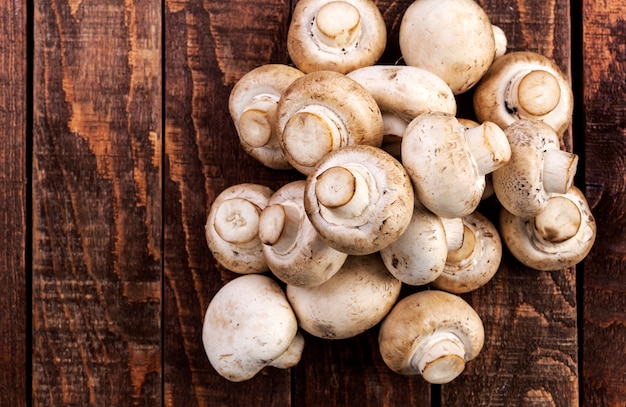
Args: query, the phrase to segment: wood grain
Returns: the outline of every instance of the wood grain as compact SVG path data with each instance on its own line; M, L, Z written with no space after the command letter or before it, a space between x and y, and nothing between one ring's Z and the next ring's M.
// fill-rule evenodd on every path
M33 375L32 384L34 405L153 406L161 403L161 145L161 2L150 0L100 2L93 0L73 1L35 1L34 24L33 220Z
M0 308L4 316L0 320L0 398L0 406L26 406L29 388L28 383L28 315L29 310L28 301L26 258L27 236L27 166L28 152L26 131L27 127L27 48L28 38L26 9L22 1L5 1L0 4L0 127L2 134L0 142L0 233L0 285L3 291L0 297Z

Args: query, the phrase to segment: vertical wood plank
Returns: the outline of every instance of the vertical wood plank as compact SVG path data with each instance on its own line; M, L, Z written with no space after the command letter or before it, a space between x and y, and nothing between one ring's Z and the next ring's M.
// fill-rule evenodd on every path
M582 365L582 405L605 406L623 405L626 398L626 354L623 349L626 342L626 243L626 101L626 24L623 1L611 0L601 2L587 1L582 2L583 32L583 86L585 166L584 170L586 193L597 223L598 236L592 251L584 263L583 288L584 306L583 310Z
M26 406L28 386L27 367L28 337L27 314L29 309L27 296L26 253L27 238L26 203L27 173L26 169L27 151L26 137L27 51L27 43L26 8L22 1L13 0L0 3L0 127L2 134L0 145L0 214L0 242L0 284L3 288L3 294L0 298L0 309L4 312L0 322L0 399L0 406Z
M55 0L35 1L34 14L33 233L33 404L40 406L88 405L93 406L155 406L161 403L161 143L161 2L154 0Z

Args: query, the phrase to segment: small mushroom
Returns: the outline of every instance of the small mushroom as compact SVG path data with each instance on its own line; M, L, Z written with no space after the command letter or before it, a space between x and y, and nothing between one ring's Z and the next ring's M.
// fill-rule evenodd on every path
M366 88L376 101L382 113L384 126L384 135L382 148L397 158L400 158L400 147L401 139L409 122L414 118L422 113L434 111L445 112L455 116L457 107L455 97L452 91L444 81L432 72L417 67L396 65L392 66L375 65L361 68L348 73L347 76L355 80Z
M295 81L285 92L281 98L277 110L277 131L281 147L289 163L303 174L308 175L322 158L331 151L347 146L359 144L381 146L383 137L383 121L381 112L375 100L362 85L343 74L329 71L320 71L310 73Z
M286 184L275 192L270 199L267 206L261 213L259 224L259 236L263 244L263 251L269 268L275 276L285 283L296 286L312 286L321 284L334 275L345 261L348 255L332 248L323 241L309 220L304 209L303 198L306 183L303 179Z
M283 291L275 281L264 275L253 274L240 276L225 284L214 296L206 310L202 330L202 339L206 354L213 368L223 377L233 382L240 382L250 379L267 366L271 366L284 369L294 366L299 362L304 346L304 337L298 332L297 319Z
M568 79L553 60L535 52L527 51L517 51L504 55L495 61L476 87L473 99L474 110L479 121L491 121L504 128L517 119L528 118L542 121L549 125L560 135L564 133L571 123L573 110L573 93Z
M381 14L375 3L369 0L301 0L296 4L288 31L287 47L290 58L298 68L307 73L323 70L328 70L345 73L364 66L373 65L382 55L385 49L387 36L385 23Z
M313 172L308 176L304 199L305 210L311 222L328 245L342 252L354 255L364 255L378 251L400 237L409 225L413 210L414 195L410 180L402 165L390 155L381 149L370 146L352 146L336 150L325 156Z
M373 327L385 317L396 301L400 293L401 283L388 272L378 253L365 256L349 256L340 270L326 282L314 287L297 287L288 285L286 289L287 296L297 317L300 327L305 331L316 337L327 339L343 339L353 337Z
M475 85L490 67L496 55L496 41L494 37L494 30L488 16L482 7L472 0L415 0L405 11L399 30L399 42L401 53L407 65L420 67L435 73L447 83L455 94L464 93Z
M209 248L217 262L229 270L239 274L260 273L268 271L267 263L263 254L261 241L258 236L258 228L261 211L265 208L274 190L265 186L251 183L244 183L231 186L222 191L212 203L205 226L206 239Z
M229 99L229 110L244 151L266 166L273 169L289 169L292 167L285 158L276 136L275 123L276 108L281 95L294 80L304 75L304 73L295 68L286 65L276 64L269 64L255 68L244 75L235 85L231 91Z
M494 225L485 216L478 212L474 212L462 218L464 226L464 236L462 246L458 249L448 251L443 271L432 283L435 288L457 294L467 293L481 287L491 280L498 270L502 255L502 245L498 231Z
M402 140L401 152L402 162L412 181L417 198L430 210L441 217L450 218L463 217L473 212L481 201L486 184L485 176L508 162L511 153L507 139L502 130L492 122L484 122L480 126L466 130L453 115L440 112L428 112L416 117L409 125Z
M452 381L462 373L467 363L477 357L484 344L484 327L479 316L466 301L454 294L436 290L426 290L409 295L398 302L382 322L379 333L379 349L384 362L391 370L404 375L421 375L428 383L443 384Z
M576 265L586 257L595 242L596 234L596 224L586 199L578 188L573 186L564 194L555 194L549 198L543 210L534 217L521 217L513 215L504 208L500 211L500 230L503 241L515 258L528 267L540 270L558 270Z
M508 139L511 150L511 158L507 164L495 170L492 174L492 180L495 194L499 201L508 211L517 216L524 217L532 217L541 212L551 195L566 193L572 185L577 168L578 156L568 152L560 150L559 137L551 127L543 122L532 119L521 119L514 122L505 128L504 132Z

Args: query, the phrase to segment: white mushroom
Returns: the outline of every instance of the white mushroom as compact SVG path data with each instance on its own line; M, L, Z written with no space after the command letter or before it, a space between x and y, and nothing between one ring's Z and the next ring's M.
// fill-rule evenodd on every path
M511 151L511 157L508 163L492 173L492 180L495 194L500 202L508 211L517 216L526 217L531 217L541 212L551 195L566 193L572 185L577 168L578 156L568 152L560 150L559 137L551 127L541 121L530 119L520 119L507 126L504 132L508 138Z
M373 65L382 55L385 49L387 36L385 22L375 3L369 0L301 0L296 4L289 27L287 39L287 47L290 58L297 67L307 73L323 70L328 70L345 73L364 66Z
M273 190L265 186L249 183L244 183L231 186L222 191L213 202L210 209L205 227L206 240L209 248L217 262L230 271L243 274L267 272L268 268L267 263L263 254L261 241L258 237L258 228L261 211L265 208Z
M205 351L212 366L222 377L234 382L240 382L250 379L267 366L273 366L279 368L290 368L299 362L304 345L304 337L298 332L297 319L283 291L275 281L264 275L253 274L240 276L224 285L214 296L206 310L202 330L202 338Z
M486 12L474 0L416 0L407 9L402 19L399 31L399 43L401 52L406 64L426 69L440 76L450 87L455 94L464 93L475 85L490 67L496 55L496 42L492 25Z
M342 252L354 255L363 255L378 251L400 237L409 225L413 209L414 196L409 177L400 163L385 151L371 146L353 146L336 150L324 157L315 170L307 179L304 198L304 203L307 215L318 232L328 245Z
M332 248L323 241L309 220L304 209L303 198L306 183L303 179L286 184L275 192L270 199L266 208L262 211L259 223L259 236L263 244L263 251L269 267L273 274L285 283L296 286L312 286L321 284L334 275L345 261L348 255Z
M466 301L457 295L437 290L428 290L412 294L399 301L384 319L379 331L379 347L382 358L391 370L404 375L421 375L428 383L441 384L450 382L463 372L467 362L476 358L484 345L484 328L479 316Z
M513 255L523 264L531 268L542 270L558 270L576 265L586 257L595 242L596 234L596 224L586 199L578 188L573 186L564 194L556 194L550 197L543 210L534 217L522 217L514 216L503 207L500 214L500 229L503 241Z
M490 68L476 87L473 99L474 109L479 121L491 121L504 128L517 119L528 118L542 121L549 125L560 135L564 133L571 123L573 110L573 93L568 79L553 60L535 52L527 51L520 51L507 54L497 59Z
M401 148L402 162L412 180L416 196L429 210L442 217L451 218L463 217L473 212L480 203L485 187L485 175L504 165L509 159L511 153L507 139L502 130L491 122L486 122L475 128L465 129L453 115L439 112L429 112L416 117L409 125L403 138Z
M444 81L432 72L417 67L396 65L392 66L375 65L361 68L348 73L347 76L364 86L376 101L382 113L384 126L384 137L382 147L396 158L400 158L400 145L401 139L409 122L414 118L422 113L434 111L445 112L455 116L457 107L455 97L452 91Z
M443 271L433 282L433 286L439 289L457 294L467 293L481 287L491 280L498 270L502 255L502 245L498 231L494 225L485 216L478 212L474 212L462 218L464 225L464 237L462 246L458 249L448 251Z
M229 99L229 111L237 131L243 149L254 158L268 167L275 169L288 169L292 167L286 159L278 142L275 129L275 118L277 105L281 95L294 80L304 75L304 73L295 68L286 65L276 64L269 64L255 68L244 75L235 85L231 91Z
M313 287L296 287L288 285L286 289L287 296L297 317L300 327L305 331L317 337L327 339L343 339L353 337L373 327L385 317L396 301L400 292L401 282L388 273L378 253L365 256L349 256L340 271L323 284Z

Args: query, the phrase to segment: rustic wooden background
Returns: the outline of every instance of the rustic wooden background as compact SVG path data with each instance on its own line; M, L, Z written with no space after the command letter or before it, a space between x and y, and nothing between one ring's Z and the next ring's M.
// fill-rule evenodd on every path
M234 275L217 267L206 246L203 227L210 203L222 189L237 182L254 181L277 187L299 175L264 169L241 151L227 109L228 93L237 79L252 68L270 62L288 63L285 39L293 2L286 0L247 1L189 0L7 0L0 2L0 276L2 317L0 321L0 406L342 406L346 405L389 406L626 406L626 101L626 20L622 0L568 2L564 0L479 0L491 17L508 34L510 50L533 50L553 58L571 76L576 98L575 119L564 145L582 156L576 183L585 191L598 224L599 235L593 251L579 268L545 273L523 268L506 254L500 271L489 285L465 296L484 319L488 341L480 357L452 385L428 386L419 378L401 377L388 371L378 354L375 329L354 339L327 342L309 336L301 364L288 371L269 368L248 382L233 384L214 373L203 353L200 334L203 313L214 293ZM389 31L389 46L381 63L398 61L397 33L401 15L411 1L378 0Z

